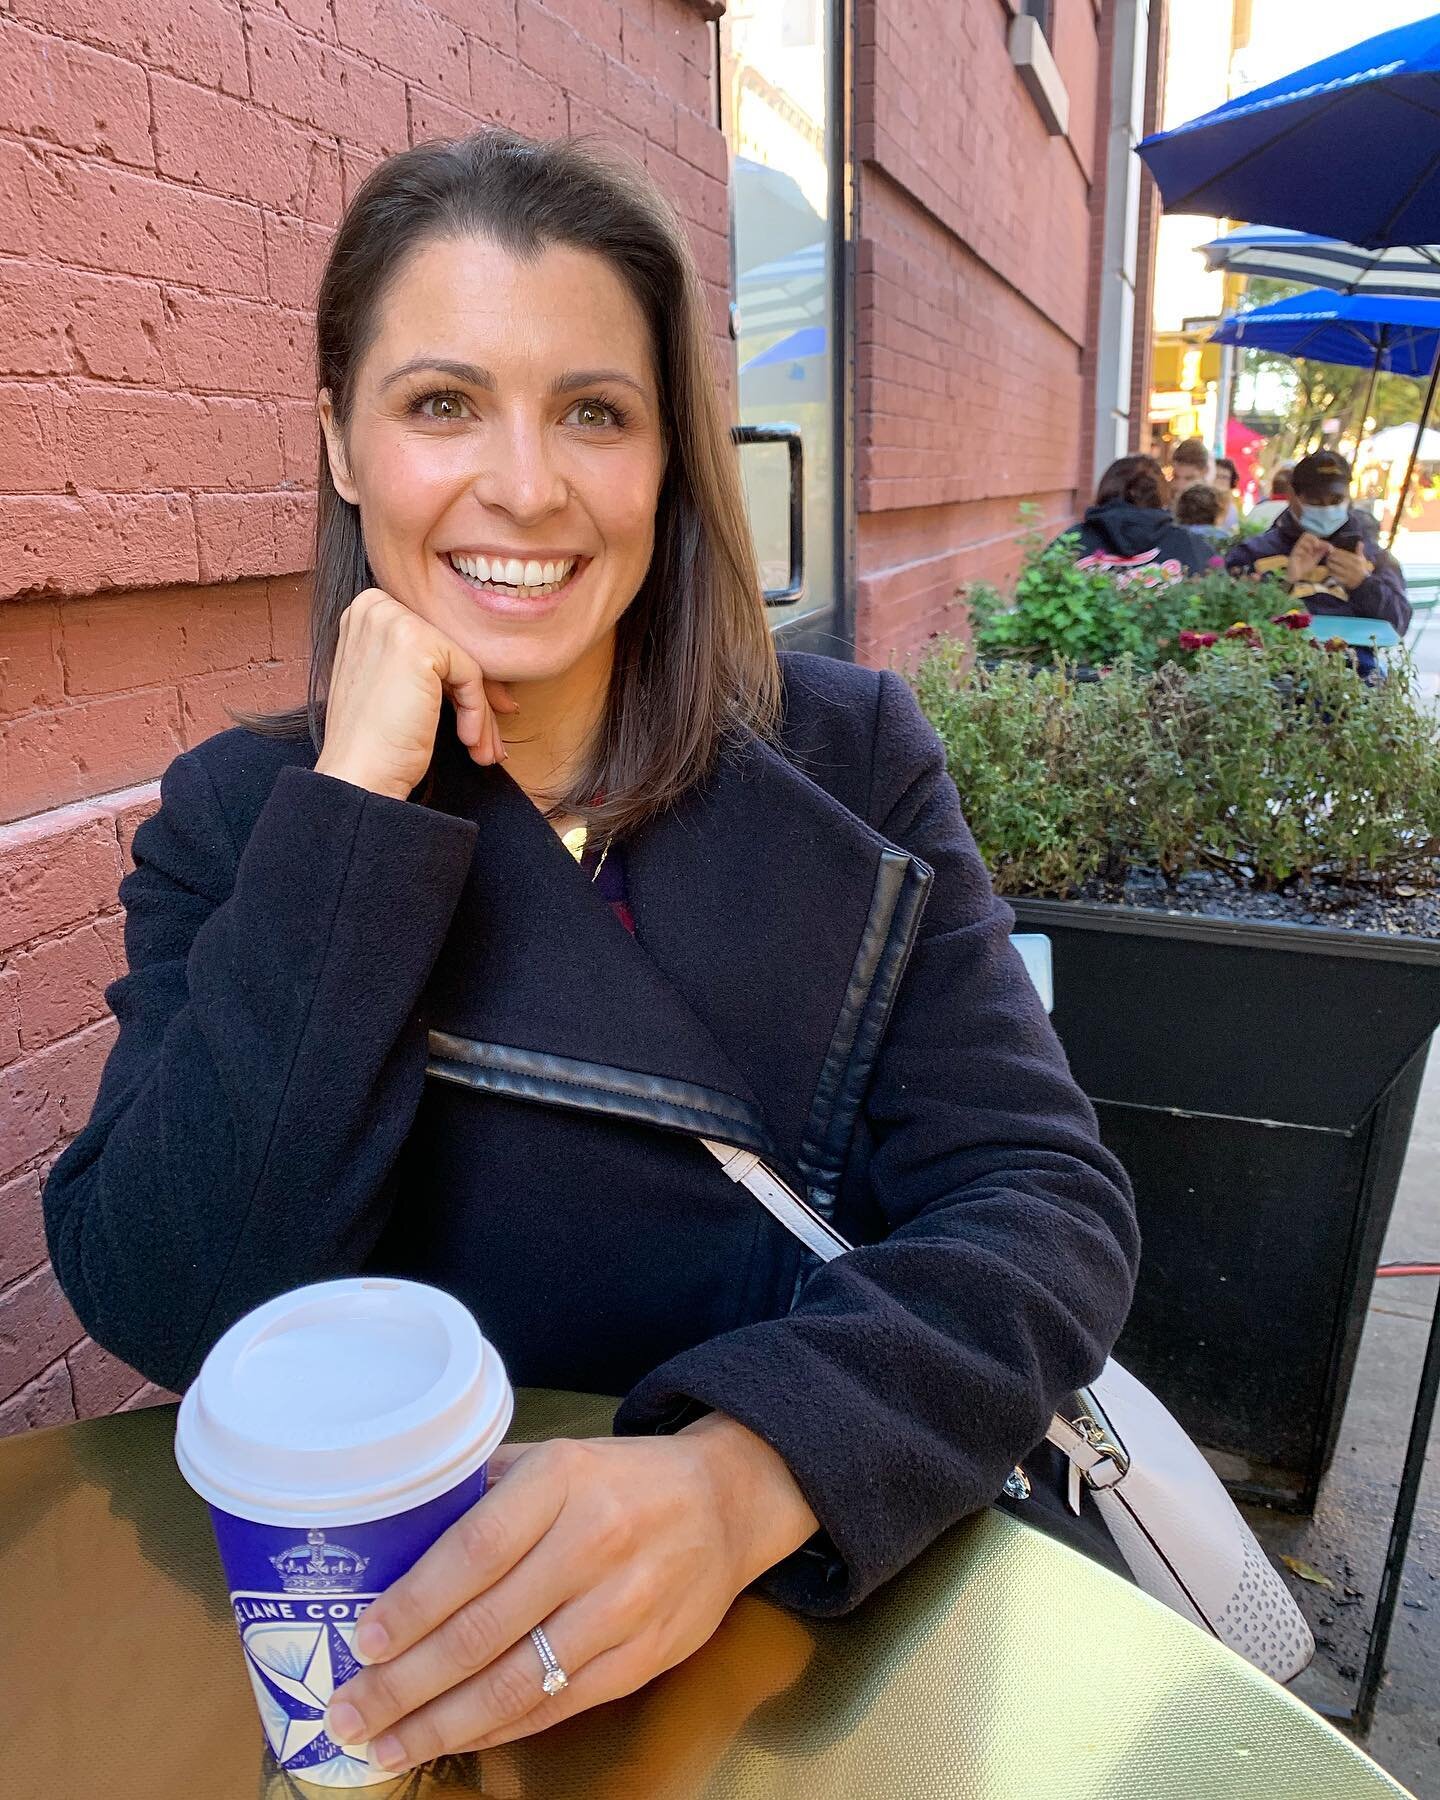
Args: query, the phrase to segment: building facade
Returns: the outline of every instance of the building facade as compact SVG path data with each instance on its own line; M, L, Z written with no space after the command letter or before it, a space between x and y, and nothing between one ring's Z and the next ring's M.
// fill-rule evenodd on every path
M883 664L963 626L963 585L1014 571L1023 501L1057 530L1085 500L1097 464L1140 441L1153 204L1130 148L1152 112L1161 0L655 0L152 0L143 28L122 0L11 0L0 19L0 1052L0 1433L145 1403L154 1390L83 1336L46 1263L39 1200L48 1167L86 1119L115 1029L103 991L125 968L118 890L135 827L158 802L158 776L175 755L229 724L226 706L277 707L303 695L315 455L309 305L330 232L359 178L384 153L493 119L538 134L592 131L625 144L673 195L688 225L713 309L718 367L734 405L755 535L777 631L785 641Z

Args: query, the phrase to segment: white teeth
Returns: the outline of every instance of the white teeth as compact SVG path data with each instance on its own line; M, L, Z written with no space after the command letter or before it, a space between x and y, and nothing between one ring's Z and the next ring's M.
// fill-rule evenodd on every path
M493 558L451 553L450 560L456 570L473 582L512 588L523 594L534 596L546 594L563 585L574 571L576 558L548 561Z

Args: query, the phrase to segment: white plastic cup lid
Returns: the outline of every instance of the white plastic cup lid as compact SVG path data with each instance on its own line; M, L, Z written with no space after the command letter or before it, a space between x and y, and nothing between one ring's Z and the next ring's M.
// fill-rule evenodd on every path
M513 1413L513 1395L504 1367L465 1307L452 1296L423 1284L381 1277L360 1277L313 1284L279 1296L240 1319L214 1346L179 1409L176 1458L187 1481L203 1498L228 1513L262 1523L357 1524L409 1510L440 1496L474 1473L501 1444Z

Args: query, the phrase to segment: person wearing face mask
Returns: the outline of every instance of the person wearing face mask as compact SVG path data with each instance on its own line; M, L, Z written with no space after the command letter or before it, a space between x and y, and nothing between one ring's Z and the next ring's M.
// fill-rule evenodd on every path
M1350 463L1333 451L1323 450L1303 458L1293 469L1289 504L1266 531L1230 549L1225 566L1232 574L1272 575L1285 583L1294 602L1314 614L1340 614L1387 621L1403 636L1412 618L1404 576L1397 560L1379 545L1376 523L1368 512L1350 505Z

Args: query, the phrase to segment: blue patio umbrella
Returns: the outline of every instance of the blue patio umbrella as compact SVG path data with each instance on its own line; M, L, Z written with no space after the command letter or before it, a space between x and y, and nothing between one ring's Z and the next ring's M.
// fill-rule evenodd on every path
M1377 294L1349 295L1314 289L1224 319L1210 341L1294 357L1371 369L1371 377L1362 414L1362 430L1378 373L1382 370L1415 378L1429 374L1430 382L1390 534L1393 545L1414 473L1419 448L1440 381L1440 300Z
M1354 245L1336 239L1265 225L1248 225L1199 246L1210 271L1286 280L1349 294L1399 294L1419 298L1440 296L1440 244L1375 248Z
M1322 290L1311 290L1227 317L1212 335L1212 342L1349 366L1369 367L1412 377L1428 377L1440 345L1440 300L1378 295L1344 295Z
M1213 215L1320 233L1361 245L1413 245L1440 241L1440 13L1382 34L1234 99L1205 115L1145 140L1138 149L1158 182L1167 211Z

